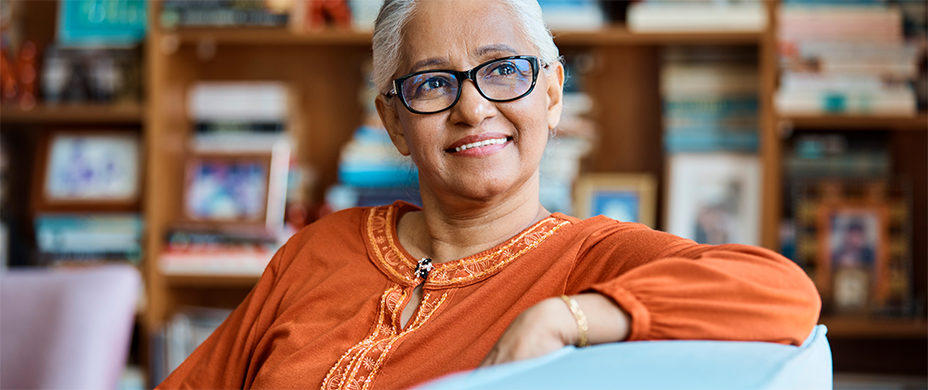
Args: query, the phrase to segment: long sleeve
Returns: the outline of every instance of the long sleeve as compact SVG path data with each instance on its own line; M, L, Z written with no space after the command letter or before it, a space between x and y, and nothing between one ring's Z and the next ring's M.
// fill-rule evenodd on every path
M276 307L271 298L278 277L281 258L287 247L285 245L277 252L253 289L245 299L215 331L172 373L156 388L161 389L185 389L190 388L207 389L240 389L246 387L246 383L253 379L255 373L249 371L254 349L259 339L263 337L273 318Z
M797 265L780 255L762 248L733 244L716 246L704 245L632 223L602 224L587 236L568 282L568 291L592 290L610 297L629 314L632 320L629 340L692 339L762 341L800 345L816 323L821 305L820 298L813 283Z

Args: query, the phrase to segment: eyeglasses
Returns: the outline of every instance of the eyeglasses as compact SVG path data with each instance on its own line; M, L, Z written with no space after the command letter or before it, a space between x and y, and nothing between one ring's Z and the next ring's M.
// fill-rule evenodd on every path
M404 106L411 112L418 114L432 114L447 110L454 106L460 98L464 80L471 79L478 91L485 99L495 102L506 102L519 99L529 94L534 88L537 78L539 62L535 56L510 56L483 63L468 71L442 70L425 70L400 77L394 80L394 88L385 95L388 97L399 96Z

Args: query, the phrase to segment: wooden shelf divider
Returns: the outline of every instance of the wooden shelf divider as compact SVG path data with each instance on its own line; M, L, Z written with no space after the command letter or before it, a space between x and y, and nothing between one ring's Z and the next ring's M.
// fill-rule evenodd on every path
M262 28L258 27L240 28L220 28L181 28L173 30L163 30L165 37L176 37L180 43L195 43L209 41L219 44L266 44L289 45L371 45L371 32L346 29L328 29L317 32L295 33L285 28ZM574 45L659 45L682 44L758 44L763 33L746 31L742 32L720 32L642 33L633 32L622 26L611 26L600 30L582 31L553 31L557 44Z
M928 113L921 113L914 116L890 116L868 115L829 115L787 116L781 117L781 124L796 129L835 130L883 130L906 131L919 131L924 132L928 131Z
M221 287L235 287L250 288L254 286L259 279L258 275L253 276L247 275L219 275L197 274L191 274L189 275L165 275L164 278L169 285L181 287L195 287L207 289Z
M890 318L882 319L859 318L824 317L818 321L828 327L828 338L857 339L897 339L901 338L922 339L928 338L928 323L924 318L918 319L894 319Z

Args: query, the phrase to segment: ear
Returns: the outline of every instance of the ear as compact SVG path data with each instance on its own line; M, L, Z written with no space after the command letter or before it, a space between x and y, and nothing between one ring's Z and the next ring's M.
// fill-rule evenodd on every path
M401 154L405 156L410 156L409 149L401 123L397 113L397 104L395 101L391 102L387 102L387 97L379 93L375 99L375 106L379 116L391 139L394 145ZM397 99L395 96L391 99Z
M548 66L555 68L543 73L546 77L547 81L547 115L549 131L554 129L559 123L561 115L563 103L563 87L565 78L563 65L559 60Z

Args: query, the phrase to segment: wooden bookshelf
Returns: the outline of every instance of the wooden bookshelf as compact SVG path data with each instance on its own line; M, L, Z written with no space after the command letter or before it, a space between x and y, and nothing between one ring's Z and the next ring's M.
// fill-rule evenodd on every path
M133 124L140 125L144 119L144 105L136 103L122 103L120 104L74 104L44 105L40 104L29 110L24 110L13 107L0 107L0 123L5 124L31 125L54 124Z
M617 25L594 31L554 31L555 41L560 45L595 45L599 46L620 45L689 45L693 44L704 45L740 45L759 44L763 36L762 32L744 31L669 32L665 33L639 32L634 32L623 26Z

